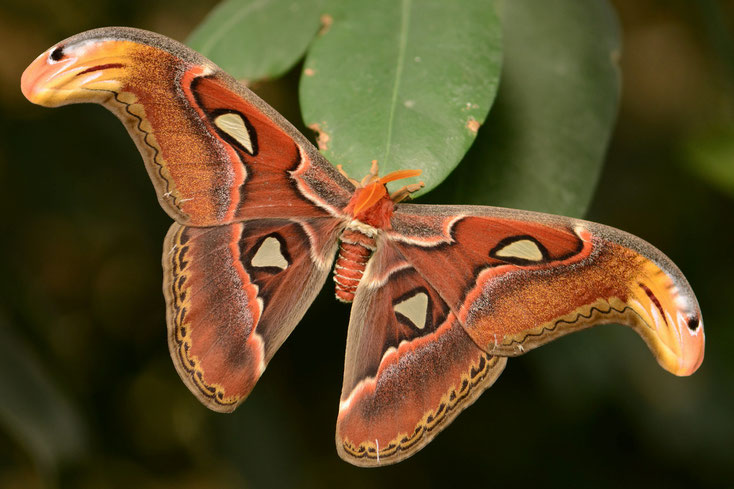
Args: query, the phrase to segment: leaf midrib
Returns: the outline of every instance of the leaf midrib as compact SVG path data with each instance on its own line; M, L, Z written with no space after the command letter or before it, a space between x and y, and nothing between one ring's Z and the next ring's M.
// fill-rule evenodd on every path
M411 6L412 0L402 0L401 9L401 23L395 79L393 86L390 109L387 124L387 132L385 140L385 151L383 161L383 165L388 165L389 161L393 131L393 126L397 105L397 100L400 86L402 79L402 75L405 59L405 54L407 46L407 40L410 23L410 18L409 14Z

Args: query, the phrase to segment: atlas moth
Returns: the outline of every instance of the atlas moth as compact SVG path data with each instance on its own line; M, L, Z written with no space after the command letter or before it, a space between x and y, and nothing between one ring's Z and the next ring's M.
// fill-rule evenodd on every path
M87 101L102 104L119 117L138 147L163 209L175 220L165 238L162 262L170 354L181 379L202 403L215 411L230 412L245 400L273 356L301 318L331 273L334 277L337 299L352 303L347 339L344 376L336 429L337 452L345 461L364 466L395 463L419 451L498 378L507 360L568 333L605 322L629 325L643 338L662 367L677 375L691 375L703 361L704 337L700 308L688 282L669 258L641 239L605 225L564 217L510 209L476 206L417 205L403 202L420 184L410 184L389 195L385 183L418 175L419 171L403 170L379 178L377 166L360 182L331 165L302 134L266 103L203 56L164 36L131 28L102 28L78 34L53 46L34 61L23 74L21 87L28 100L47 107Z

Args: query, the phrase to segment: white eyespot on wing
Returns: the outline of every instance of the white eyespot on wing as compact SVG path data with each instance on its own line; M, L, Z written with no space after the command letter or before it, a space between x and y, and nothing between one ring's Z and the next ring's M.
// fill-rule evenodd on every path
M410 297L401 301L394 305L394 312L400 314L409 320L413 325L419 329L424 329L428 315L428 297L426 293L421 291Z
M254 154L253 144L248 129L247 124L243 118L237 113L225 113L216 117L214 120L215 125L221 130L234 139L250 154Z
M251 259L251 265L255 267L275 267L284 270L290 265L282 252L281 247L281 242L273 236L270 236L263 240L258 249Z
M512 258L530 261L542 261L544 258L542 252L536 243L529 239L520 239L510 243L502 248L494 252L495 256L503 258Z

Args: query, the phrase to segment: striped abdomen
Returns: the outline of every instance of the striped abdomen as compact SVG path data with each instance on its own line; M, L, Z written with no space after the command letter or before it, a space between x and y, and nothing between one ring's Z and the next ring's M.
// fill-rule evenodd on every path
M348 228L342 233L340 247L334 270L335 292L337 299L344 302L352 302L358 285L365 270L367 262L375 249L375 237L353 228Z

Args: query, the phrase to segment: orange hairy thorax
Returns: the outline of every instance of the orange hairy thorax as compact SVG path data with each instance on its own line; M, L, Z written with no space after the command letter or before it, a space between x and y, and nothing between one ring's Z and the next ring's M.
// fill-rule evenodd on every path
M405 199L413 192L421 188L423 183L407 185L392 194L388 194L385 184L393 181L421 175L421 170L400 170L392 172L380 178L377 174L377 162L373 159L371 172L360 182L350 179L357 187L349 203L344 210L355 219L363 223L379 229L383 229L388 227L395 203ZM344 173L339 165L339 170Z

